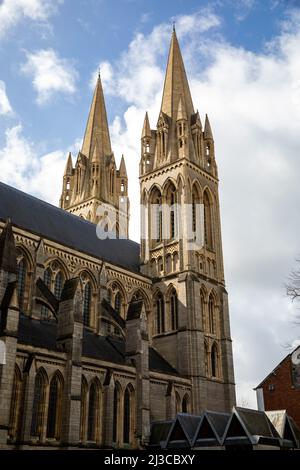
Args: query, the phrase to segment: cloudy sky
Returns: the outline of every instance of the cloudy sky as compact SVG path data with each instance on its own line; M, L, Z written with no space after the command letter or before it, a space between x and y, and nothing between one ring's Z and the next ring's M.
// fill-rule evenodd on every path
M299 332L292 322L298 311L285 297L284 283L300 251L300 9L300 1L276 0L225 0L207 1L103 0L0 0L0 180L55 204L59 201L61 178L68 150L76 155L83 135L95 77L100 66L105 92L113 145L117 162L124 152L130 180L130 193L132 208L131 230L132 238L138 239L139 219L134 204L139 198L138 175L140 136L144 114L147 109L152 127L156 124L160 104L164 74L173 20L180 41L195 105L203 119L205 112L209 114L215 138L220 180L221 210L227 288L229 293L237 388L239 403L256 406L253 388L289 352L287 345L296 344Z

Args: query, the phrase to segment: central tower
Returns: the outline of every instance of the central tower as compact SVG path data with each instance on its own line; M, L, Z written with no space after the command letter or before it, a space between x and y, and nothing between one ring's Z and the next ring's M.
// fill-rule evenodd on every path
M143 207L141 229L141 255L142 271L153 279L153 317L150 322L152 342L162 355L176 368L180 375L191 378L192 384L192 402L188 408L195 414L204 409L230 410L235 401L235 392L227 294L224 279L218 186L218 174L215 156L214 139L207 115L203 129L198 111L195 111L175 29L172 36L164 85L162 101L156 129L151 129L147 112L144 121L141 142L140 178L141 203ZM195 244L201 223L203 227L202 244Z
M74 214L96 223L103 224L103 230L120 237L128 238L129 212L128 189L128 181L124 157L122 156L119 169L117 169L114 155L112 151L105 104L100 75L99 74L94 93L81 150L77 157L75 168L73 166L71 153L69 154L63 178L63 188L59 206Z

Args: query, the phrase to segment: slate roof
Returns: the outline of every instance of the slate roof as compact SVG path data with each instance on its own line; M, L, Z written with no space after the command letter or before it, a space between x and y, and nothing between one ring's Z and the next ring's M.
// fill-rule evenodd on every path
M130 240L121 239L117 240L110 239L100 240L96 235L96 225L79 217L69 213L64 210L36 198L0 182L0 220L5 221L10 218L13 225L26 230L37 235L59 243L71 248L135 272L139 272L139 244Z
M222 412L206 411L206 413L205 413L208 417L210 422L213 426L219 438L222 438L224 434L226 427L231 416L231 414L229 413Z
M199 423L201 420L201 416L198 416L186 413L177 413L177 418L181 425L185 431L189 439L189 442L191 442L197 430Z
M105 336L100 336L89 330L84 327L83 338L83 356L92 358L121 365L126 363L125 352L125 342L121 340ZM24 315L20 315L18 343L29 345L53 351L57 351L56 342L57 323L53 321L49 322L44 322L30 318ZM150 370L171 375L178 375L178 373L155 349L150 347L149 350L149 364Z
M183 413L178 413L174 421L162 421L154 422L151 427L150 446L159 447L163 449L188 447L197 449L203 447L212 447L229 446L240 447L241 449L254 448L258 445L265 446L270 446L276 448L299 448L299 441L300 431L292 420L288 415L289 433L284 436L280 436L269 419L267 413L255 410L237 407L234 407L232 413L226 413L210 411L204 411L200 416Z
M278 433L264 412L240 407L234 407L232 416L227 426L223 440L223 444L227 445L246 443L254 445L261 444L280 446L282 442Z

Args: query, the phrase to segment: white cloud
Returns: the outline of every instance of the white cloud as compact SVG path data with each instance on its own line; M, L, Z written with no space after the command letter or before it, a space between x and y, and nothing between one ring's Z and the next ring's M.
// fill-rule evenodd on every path
M62 184L62 177L67 157L67 152L79 150L77 141L68 149L64 150L58 150L41 156L36 149L36 145L23 135L22 124L7 129L5 146L0 152L1 181L24 191L32 194L53 204L58 205Z
M4 82L0 80L0 116L3 115L7 115L12 114L13 111L10 103L6 93L6 87Z
M28 19L34 21L46 21L49 17L49 16L55 12L59 4L63 3L63 0L3 0L0 6L0 38L4 37L10 29L16 26L21 20Z
M32 78L32 84L37 93L37 100L38 104L46 104L55 94L60 93L71 95L75 93L76 89L76 82L78 74L74 67L72 61L59 57L58 53L52 49L42 50L32 53L27 53L27 62L21 66L21 71Z
M255 53L233 46L218 34L217 26L221 24L218 18L204 20L197 15L177 17L176 26L181 42L195 106L199 108L203 120L205 112L209 114L215 138L217 162L219 166L221 211L227 286L229 293L238 399L255 407L255 394L251 391L288 351L283 347L299 334L292 323L294 309L285 297L284 284L296 256L300 253L299 238L300 227L299 208L300 194L299 177L300 171L299 148L300 113L300 24L299 15L293 15L292 22L285 23L279 36L266 46L263 52ZM170 25L162 24L155 27L149 35L137 34L116 63L112 64L110 85L103 90L121 99L128 104L124 115L116 117L111 127L112 142L117 158L124 152L130 181L129 186L131 202L131 234L138 241L139 214L134 208L134 201L139 200L138 167L140 156L140 137L145 111L148 110L152 127L156 126L161 98L167 49L170 38ZM199 26L200 21L209 28L203 34Z

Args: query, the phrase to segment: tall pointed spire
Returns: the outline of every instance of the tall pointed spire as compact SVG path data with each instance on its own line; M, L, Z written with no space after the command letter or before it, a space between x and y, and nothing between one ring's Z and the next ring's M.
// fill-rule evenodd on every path
M106 109L100 75L99 73L98 77L88 119L82 147L82 152L87 158L92 158L97 141L97 145L99 152L99 158L112 154L111 146Z
M204 133L204 137L205 139L209 139L213 140L213 136L209 120L208 116L206 113L205 124Z
M177 118L179 102L181 97L187 113L189 117L194 113L194 109L186 73L175 29L175 27L173 30L167 65L162 102L161 111L170 117L176 119Z
M148 115L148 114L146 111L143 127L142 134L142 138L146 137L150 137L151 139L151 130Z

